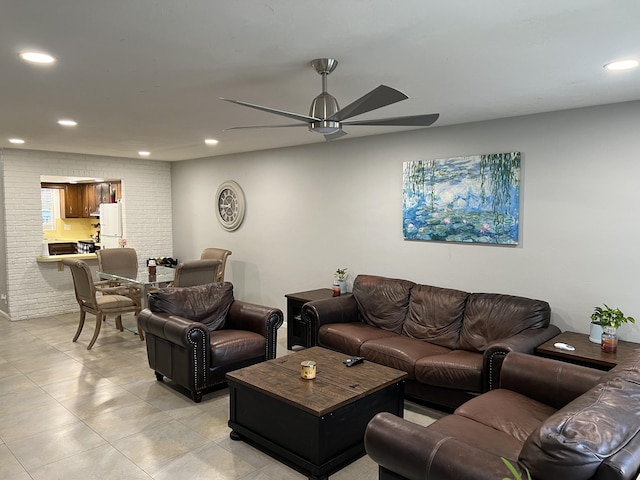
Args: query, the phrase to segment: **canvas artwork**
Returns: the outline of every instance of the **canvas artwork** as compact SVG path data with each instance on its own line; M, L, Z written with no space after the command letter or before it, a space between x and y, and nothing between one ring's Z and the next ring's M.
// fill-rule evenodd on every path
M403 232L405 240L413 240L480 243L511 245L518 245L519 223L520 176L521 152L504 153L404 162L403 167Z

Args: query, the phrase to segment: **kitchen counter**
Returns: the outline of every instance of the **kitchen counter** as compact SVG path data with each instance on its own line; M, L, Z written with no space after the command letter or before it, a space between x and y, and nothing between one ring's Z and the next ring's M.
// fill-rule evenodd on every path
M40 256L36 257L36 263L49 263L58 262L58 270L63 272L64 268L63 260L69 258L73 259L88 260L97 260L97 255L94 253L86 253L82 254L65 254L44 256Z

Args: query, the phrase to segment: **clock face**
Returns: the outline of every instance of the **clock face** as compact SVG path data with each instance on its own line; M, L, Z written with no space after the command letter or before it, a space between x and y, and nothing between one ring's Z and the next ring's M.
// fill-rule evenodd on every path
M222 183L218 189L216 196L216 212L218 220L224 229L230 231L236 230L243 221L245 208L244 196L241 187L235 182L231 181L227 181Z

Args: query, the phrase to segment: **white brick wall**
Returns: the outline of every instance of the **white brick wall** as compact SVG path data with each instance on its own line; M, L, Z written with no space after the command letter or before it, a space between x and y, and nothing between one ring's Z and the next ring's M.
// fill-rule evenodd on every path
M36 263L36 257L40 255L43 237L41 215L40 190L40 175L51 175L108 178L120 178L122 182L124 236L130 246L137 250L139 263L143 266L147 257L173 256L170 163L145 160L48 152L7 149L2 151L4 192L6 259L8 310L11 319L16 320L77 311L71 275L68 269L58 271L57 263ZM95 268L95 260L88 263Z

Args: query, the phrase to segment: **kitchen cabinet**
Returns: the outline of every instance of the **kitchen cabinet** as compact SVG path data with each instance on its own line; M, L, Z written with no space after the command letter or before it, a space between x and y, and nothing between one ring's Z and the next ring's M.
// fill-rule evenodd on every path
M84 184L84 217L90 217L93 213L95 216L98 212L98 207L99 203L96 203L96 197L93 184Z
M102 203L115 203L121 199L121 181L109 182L78 184L63 184L41 183L42 188L58 188L62 190L61 199L61 212L62 218L87 218L99 214L99 205Z
M104 203L111 203L110 190L110 184L106 182L99 183L93 184L94 193L97 205Z
M102 182L90 185L93 187L94 197L96 205L96 210L101 203L114 203L121 199L121 182Z
M64 204L64 208L60 208L64 218L83 218L84 198L84 192L81 184L65 184L64 189L64 194L61 199Z
M113 182L111 183L112 187L115 191L115 198L116 202L120 200L121 200L122 197L121 182L117 181L119 182Z

